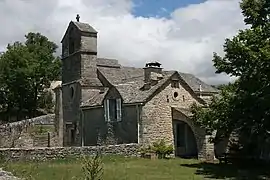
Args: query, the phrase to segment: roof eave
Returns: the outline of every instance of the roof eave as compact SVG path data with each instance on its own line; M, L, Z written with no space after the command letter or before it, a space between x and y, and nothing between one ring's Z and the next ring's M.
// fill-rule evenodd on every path
M60 42L62 43L65 38L65 36L66 36L70 26L72 23L72 21L70 21L64 35L61 40ZM76 27L77 27L77 26L76 25Z
M104 105L93 105L95 106L89 105L82 105L80 106L81 110L93 109L100 108L104 107L102 106Z

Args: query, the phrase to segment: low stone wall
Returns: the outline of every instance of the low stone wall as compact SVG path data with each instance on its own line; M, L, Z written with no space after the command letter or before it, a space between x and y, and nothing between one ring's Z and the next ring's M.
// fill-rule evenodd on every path
M29 148L34 146L34 142L35 136L41 133L40 131L47 131L51 133L53 135L50 137L56 137L55 133L54 120L55 115L54 114L50 114L48 115L40 116L35 118L29 119L24 120L16 122L0 125L0 147L5 148L10 148L14 147L21 148ZM57 142L54 141L56 140L51 140L52 143L51 146L57 146ZM44 144L42 143L35 143L36 144Z
M34 118L22 120L21 121L9 123L0 125L0 130L8 128L18 127L19 126L23 127L28 126L32 124L54 124L54 116L56 115L52 114L48 114L48 115L39 116Z
M0 151L0 158L2 158L2 160L14 161L19 160L34 160L41 161L53 159L61 159L69 157L78 157L84 155L93 155L98 151L102 151L100 152L104 155L113 155L134 156L138 156L139 154L138 150L139 146L138 144L122 144L118 145L99 146L79 147L62 147L40 148L1 148Z

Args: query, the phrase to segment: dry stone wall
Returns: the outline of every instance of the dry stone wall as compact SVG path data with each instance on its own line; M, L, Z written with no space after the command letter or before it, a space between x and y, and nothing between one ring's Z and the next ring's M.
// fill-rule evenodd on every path
M36 148L4 148L0 149L0 156L3 160L7 161L25 160L23 161L32 160L41 161L53 159L61 159L71 157L79 157L85 155L93 155L97 152L101 152L104 155L111 155L134 156L139 156L139 151L138 153L139 145L137 144L122 144L118 145L99 146L77 147L52 147L48 148L44 147Z
M57 146L58 144L58 138L55 132L54 121L54 114L50 114L48 115L40 116L35 118L23 120L21 121L5 124L0 126L0 147L5 148L19 147L26 148L33 147L48 146L48 141L50 146ZM49 138L51 139L48 139L48 132L50 133ZM45 142L44 144L44 140L45 138Z

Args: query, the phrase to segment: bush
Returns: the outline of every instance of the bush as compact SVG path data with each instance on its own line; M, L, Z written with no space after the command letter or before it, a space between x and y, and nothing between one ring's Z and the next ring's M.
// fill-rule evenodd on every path
M152 149L156 154L158 157L159 158L166 158L166 156L172 154L173 152L173 146L171 145L166 145L166 141L165 143L164 139L157 141L153 143L152 148Z
M165 140L161 139L163 140L159 140L155 142L150 146L144 147L141 148L140 151L143 156L148 153L155 153L158 157L160 159L166 158L166 156L171 154L173 153L173 149L174 149L172 145L166 145L166 144Z
M100 180L102 179L103 171L103 166L101 154L100 152L97 152L94 157L84 156L83 159L83 163L82 167L83 175L84 175L83 180Z

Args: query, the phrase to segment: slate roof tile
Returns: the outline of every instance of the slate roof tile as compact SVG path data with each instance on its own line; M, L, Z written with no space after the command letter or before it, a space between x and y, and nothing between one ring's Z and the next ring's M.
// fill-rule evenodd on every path
M200 83L201 85L202 92L208 92L217 93L218 91L217 89L212 87L193 75L193 74L179 72L180 75L192 89L193 91L197 92L199 91L199 87Z
M85 32L93 33L97 33L97 31L91 26L89 24L75 21L72 21L78 28L80 31Z
M97 89L83 89L82 92L82 99L81 106L95 106L102 105L103 100L105 96L108 91L109 88L104 88L104 90L102 94L101 91Z
M106 59L102 58L98 58L97 63L98 69L109 82L111 84L118 90L121 95L123 99L124 103L136 103L145 102L150 95L152 94L166 82L176 71L163 71L163 79L159 80L158 83L147 90L141 90L145 83L144 80L144 68L126 67L119 65L117 60ZM218 92L216 89L209 85L208 85L193 75L185 73L178 72L185 82L190 86L193 91L197 92L200 84L203 92ZM103 99L108 91L108 87L103 94L99 94L99 90L88 90L83 92L83 96L82 105L86 105L91 106L101 105Z

